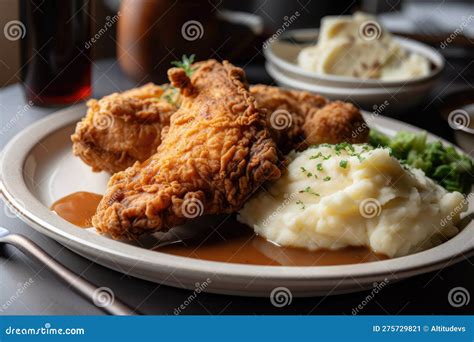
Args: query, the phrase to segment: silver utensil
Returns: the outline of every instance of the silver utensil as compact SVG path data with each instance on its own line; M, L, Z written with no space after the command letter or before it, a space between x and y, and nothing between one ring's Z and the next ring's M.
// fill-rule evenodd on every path
M34 242L22 235L16 234L11 234L9 230L0 226L0 244L9 244L14 246L20 250L26 255L42 264L82 296L107 313L113 315L137 315L139 313L117 299L113 298L105 303L97 305L98 298L101 294L101 289L77 275L69 269L59 263Z

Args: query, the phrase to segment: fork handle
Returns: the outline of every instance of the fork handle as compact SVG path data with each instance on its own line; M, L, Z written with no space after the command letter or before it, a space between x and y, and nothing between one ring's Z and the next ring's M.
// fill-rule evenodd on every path
M114 297L111 303L103 306L96 304L97 298L100 294L100 289L95 285L89 282L61 264L53 258L39 246L29 239L22 235L16 234L11 234L0 239L4 242L14 246L33 259L42 264L77 292L85 298L105 312L112 315L137 315L139 313Z

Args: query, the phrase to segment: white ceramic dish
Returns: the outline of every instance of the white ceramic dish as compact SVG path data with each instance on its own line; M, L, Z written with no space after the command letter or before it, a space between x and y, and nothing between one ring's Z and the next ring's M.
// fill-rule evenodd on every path
M283 87L304 90L320 94L332 100L352 101L364 109L371 111L374 104L379 105L387 100L391 104L385 108L385 113L395 115L424 101L437 84L445 65L444 58L435 49L413 40L397 37L393 38L409 51L415 52L428 58L433 66L431 73L427 76L415 79L399 81L366 80L357 78L329 75L319 75L299 67L296 63L296 58L301 49L309 45L313 45L317 41L318 29L288 30L275 40L265 42L264 52L266 59L266 68L268 72L275 80L277 84Z
M442 268L464 259L473 252L474 222L470 222L456 237L437 247L414 255L389 260L353 265L307 267L253 266L197 260L169 255L101 236L91 231L77 228L51 212L48 208L53 201L75 191L89 191L101 193L105 190L108 175L94 173L77 158L72 156L69 137L76 123L86 111L82 104L48 116L23 131L9 142L3 152L1 165L2 191L5 198L16 210L21 218L34 228L83 256L103 265L130 275L171 286L195 289L195 283L211 278L206 291L217 293L251 296L268 296L273 289L280 286L288 287L295 296L330 295L357 291L373 287L373 282L384 280L393 281ZM368 120L370 125L387 134L392 134L402 129L416 132L416 128L382 117L375 117ZM471 202L470 213L474 209Z
M389 105L385 105L384 114L391 114L396 116L399 112L403 111L416 105L425 99L426 94L431 90L431 84L426 84L386 88L350 88L334 87L305 83L293 79L282 73L268 62L265 69L276 82L281 87L308 91L319 94L333 100L339 100L347 102L351 102L366 110L370 111L374 110L374 105L380 106L387 101Z
M296 64L297 57L300 51L305 47L313 45L318 41L319 29L301 29L287 31L273 41L267 41L264 45L264 53L267 61L278 69L284 74L289 77L302 82L324 86L329 86L347 88L352 87L359 88L393 88L412 85L431 84L438 79L445 66L445 61L442 55L433 48L414 40L398 37L394 37L395 41L408 51L417 53L428 59L433 67L429 75L422 77L408 80L386 81L366 79L333 75L321 75L304 69Z

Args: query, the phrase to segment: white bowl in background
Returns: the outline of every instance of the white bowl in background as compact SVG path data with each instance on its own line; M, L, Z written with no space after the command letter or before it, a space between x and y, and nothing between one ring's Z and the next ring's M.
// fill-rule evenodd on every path
M398 37L393 38L405 49L423 56L429 60L432 67L430 74L422 77L404 80L395 80L385 81L373 79L365 79L334 75L323 75L304 69L296 64L298 54L304 48L316 44L319 32L319 29L301 29L288 31L273 41L267 41L264 45L264 54L267 60L287 76L303 82L321 85L339 87L374 88L401 87L401 86L430 83L436 81L440 77L445 65L445 61L442 55L434 49L422 43L410 39Z
M415 106L424 100L431 90L433 86L431 82L393 87L361 88L353 87L338 87L314 84L300 81L282 73L276 66L269 62L266 62L266 70L279 86L289 88L308 91L319 94L333 100L339 100L347 102L351 102L360 107L369 111L373 111L375 107L384 104L386 100L389 105L385 105L384 114L388 114L396 116L396 114L407 109Z
M425 101L439 80L445 65L445 61L441 54L431 47L413 40L397 37L393 38L409 51L417 53L429 59L433 68L429 75L413 79L387 81L330 75L321 75L304 69L295 64L299 52L305 47L313 45L317 42L318 33L317 29L288 30L276 39L267 41L264 45L264 52L266 59L266 68L268 72L275 80L277 84L283 87L309 91L323 95L332 100L339 100L351 102L367 110L373 110L373 105L379 105L388 101L390 105L384 110L384 114L394 115L411 108Z

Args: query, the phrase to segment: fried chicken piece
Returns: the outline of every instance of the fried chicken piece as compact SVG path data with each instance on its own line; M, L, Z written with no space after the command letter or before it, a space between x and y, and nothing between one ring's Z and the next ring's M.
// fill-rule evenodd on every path
M304 145L305 136L303 127L308 117L310 117L319 109L328 103L327 99L321 96L304 91L288 90L278 87L263 85L255 85L250 87L251 94L255 97L258 107L262 109L265 113L267 118L267 122L273 137L276 142L278 147L283 153L287 153L293 149L300 149Z
M151 83L122 93L115 93L98 100L91 100L87 102L88 110L87 115L77 124L75 132L71 137L74 155L78 156L95 171L103 170L114 173L130 166L136 161L144 161L155 152L161 141L162 129L169 124L170 117L177 109L177 104L172 101L173 92L165 86L157 86Z
M119 172L132 165L137 161L144 161L154 153L161 142L161 130L169 125L170 115L179 108L179 92L172 93L168 85L158 86L150 83L144 86L120 93L111 94L99 100L90 100L87 104L89 108L87 116L76 126L76 132L72 135L73 147L73 153L78 156L95 171L105 170L111 173ZM258 107L266 113L268 126L280 150L287 153L295 146L300 144L303 138L302 127L305 118L311 110L315 110L321 107L326 101L323 97L304 92L286 90L276 87L261 85L250 86L250 92L255 97ZM146 117L142 117L145 111L152 112ZM198 67L200 63L195 63L194 68Z
M306 119L303 129L305 137L305 142L308 146L311 145L325 143L334 144L342 142L357 143L364 143L368 141L369 133L369 129L360 111L352 104L339 101L335 101L327 104L322 108L311 113Z
M182 97L180 109L172 116L170 125L157 152L144 163L137 162L131 167L112 176L105 194L93 219L93 224L99 232L109 234L114 238L132 238L142 234L170 228L200 215L209 214L230 213L238 210L249 196L268 180L274 180L280 177L280 161L276 146L266 125L265 114L256 107L254 99L248 91L243 70L225 61L221 64L213 59L200 64L190 80L183 69L173 68L168 71L169 78L173 86L180 88Z
M180 98L179 93L166 85L160 86L149 84L123 93L109 95L98 101L92 100L88 102L89 110L87 116L77 125L76 132L72 137L74 154L81 157L84 162L92 166L94 171L106 170L111 173L119 172L139 161L143 161L155 153L161 141L164 130L169 124L170 116L178 109ZM312 144L323 142L366 142L368 137L368 125L360 125L361 115L353 106L337 106L339 110L331 110L336 106L328 104L328 100L321 96L302 91L289 90L265 85L255 85L250 87L250 92L255 98L258 108L266 114L268 128L280 151L285 154L294 149L301 150ZM315 113L327 104L328 118L319 120ZM355 138L343 136L342 130L355 131L363 129ZM196 69L202 61L193 65ZM319 123L323 123L324 127L318 128Z

